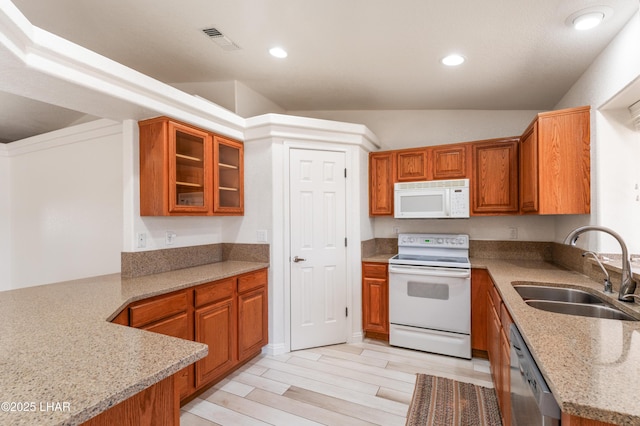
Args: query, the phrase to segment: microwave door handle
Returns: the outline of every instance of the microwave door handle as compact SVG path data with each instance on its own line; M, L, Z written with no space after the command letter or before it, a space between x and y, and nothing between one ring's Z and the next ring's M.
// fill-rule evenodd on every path
M450 189L446 187L445 192L445 216L447 217L451 216L451 196Z

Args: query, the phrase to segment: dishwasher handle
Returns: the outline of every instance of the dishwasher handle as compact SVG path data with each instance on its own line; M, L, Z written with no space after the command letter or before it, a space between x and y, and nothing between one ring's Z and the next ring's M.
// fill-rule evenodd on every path
M449 268L443 267L434 267L422 266L418 267L414 266L394 265L389 265L389 274L417 275L418 276L432 276L454 278L468 278L472 275L470 269Z

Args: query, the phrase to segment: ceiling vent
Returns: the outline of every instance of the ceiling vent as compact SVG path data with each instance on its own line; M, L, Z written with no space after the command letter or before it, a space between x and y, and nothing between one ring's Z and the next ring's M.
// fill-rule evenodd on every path
M240 47L230 39L219 31L218 29L211 27L213 28L202 29L203 33L209 37L213 41L225 51L233 51L240 50Z

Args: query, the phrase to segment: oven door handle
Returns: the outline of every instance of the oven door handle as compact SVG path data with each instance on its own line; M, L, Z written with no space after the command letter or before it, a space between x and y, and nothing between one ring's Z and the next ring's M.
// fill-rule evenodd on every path
M413 266L389 265L389 274L404 274L408 275L431 276L458 278L466 278L470 277L471 273L469 269L461 269L441 267L431 267L425 266L417 267Z

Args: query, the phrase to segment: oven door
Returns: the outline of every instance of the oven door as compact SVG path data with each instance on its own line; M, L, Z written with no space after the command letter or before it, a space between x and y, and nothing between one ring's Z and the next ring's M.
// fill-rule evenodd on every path
M389 265L389 317L390 323L400 325L432 329L463 334L470 334L471 322L471 302L470 269L398 265Z

